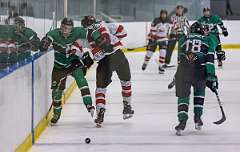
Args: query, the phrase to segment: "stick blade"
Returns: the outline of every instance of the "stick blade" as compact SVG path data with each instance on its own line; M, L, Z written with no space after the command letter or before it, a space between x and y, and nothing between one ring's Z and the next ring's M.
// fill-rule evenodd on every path
M213 123L217 125L219 125L226 121L226 118L224 117L218 121L214 122Z
M221 105L220 109L221 107L222 118L219 120L215 122L213 122L214 124L219 125L226 121L226 117L222 107Z

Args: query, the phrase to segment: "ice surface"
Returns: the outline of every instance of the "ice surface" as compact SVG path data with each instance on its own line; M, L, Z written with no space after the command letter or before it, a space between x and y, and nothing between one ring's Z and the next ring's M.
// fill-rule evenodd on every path
M174 89L168 91L167 86L172 79L175 72L176 68L167 69L166 73L163 75L158 74L156 62L154 60L158 58L158 53L155 54L145 72L141 71L141 67L144 57L144 53L128 53L127 56L131 66L133 90L133 105L135 112L134 118L127 120L122 120L122 101L119 81L115 74L113 78L113 82L108 88L106 113L103 128L95 128L93 120L87 112L83 104L79 90L75 90L69 101L63 108L63 114L57 126L47 128L30 151L33 152L161 152L240 152L240 67L240 51L227 51L227 59L224 63L223 69L218 69L217 72L219 77L220 85L219 93L222 101L224 102L224 109L228 120L218 127L211 122L221 119L221 115L215 95L208 90L206 96L204 114L203 119L205 124L201 132L194 129L192 109L191 104L189 115L190 116L184 136L179 137L175 135L174 127L177 123L177 107ZM92 96L94 96L95 84L95 72L93 67L92 72L88 73L88 78ZM88 137L91 138L91 144L87 145L83 140ZM174 52L174 60L177 57ZM176 59L172 62L176 64Z

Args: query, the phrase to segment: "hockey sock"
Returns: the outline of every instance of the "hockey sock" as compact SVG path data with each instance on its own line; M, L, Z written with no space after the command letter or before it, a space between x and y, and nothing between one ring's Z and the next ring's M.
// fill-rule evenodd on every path
M179 97L178 100L178 119L180 122L183 121L187 121L188 117L189 100L189 97Z
M120 81L121 83L122 89L122 93L123 101L127 102L130 106L131 104L131 98L132 94L131 85L131 81L126 81L122 80Z
M106 95L105 96L106 92L106 88L97 88L95 94L96 102L96 106L97 110L101 108L105 108L104 107L106 103L105 97Z
M166 49L160 49L159 56L159 66L161 66L162 67L165 63Z
M203 112L203 108L205 95L205 91L204 90L202 91L194 91L194 112L195 116L201 117Z
M148 64L148 63L153 55L153 53L155 52L151 51L148 50L145 56L144 63L144 64Z
M61 100L63 92L63 90L55 89L53 89L52 92L52 97L53 101L52 106L53 104L53 110L54 114L59 115L61 114L62 106L61 107L62 103Z
M80 90L83 100L84 104L87 105L92 105L92 99L89 88L88 83L85 77L84 76L83 72L82 70L78 68L79 69L76 69L73 73L73 77L75 78L77 85Z

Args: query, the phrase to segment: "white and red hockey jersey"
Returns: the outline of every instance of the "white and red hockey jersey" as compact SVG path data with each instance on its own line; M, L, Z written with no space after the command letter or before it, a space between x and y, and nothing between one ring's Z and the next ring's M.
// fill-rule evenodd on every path
M161 18L157 17L159 18L156 18L152 21L149 35L148 35L150 39L157 40L167 40L168 38L170 27L171 27L169 22L166 20L161 20Z
M106 24L111 34L112 34L118 38L120 39L118 40L120 40L128 35L127 34L127 33L124 28L123 25L114 23L108 23Z
M119 24L113 23L106 23L103 21L96 23L88 29L93 31L92 32L92 33L97 30L99 33L107 39L108 39L110 43L114 46L114 48L113 52L109 53L104 53L96 44L93 40L88 38L88 43L87 47L86 44L83 39L79 39L73 43L70 50L74 50L73 53L81 58L84 52L82 47L86 47L91 49L91 52L93 56L94 60L99 61L107 55L114 53L117 50L122 48L122 43L119 41L123 38L127 36L127 34L123 26Z

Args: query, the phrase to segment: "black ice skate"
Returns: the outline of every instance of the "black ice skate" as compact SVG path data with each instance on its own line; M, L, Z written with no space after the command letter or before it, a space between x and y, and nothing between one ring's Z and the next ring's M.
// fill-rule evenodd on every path
M123 118L124 120L127 119L131 118L133 116L134 112L134 110L132 110L132 108L130 104L128 102L124 101L123 102L124 106L123 113Z
M142 66L142 70L144 71L146 69L147 65L145 62Z
M163 67L161 66L159 66L158 71L159 69L159 74L164 74L165 71Z
M91 105L86 105L87 110L91 115L92 118L94 115L95 107Z
M176 133L177 136L181 136L182 135L182 131L185 129L186 125L186 121L180 121L178 125L175 127Z
M104 119L105 108L99 108L101 109L97 110L97 118L95 119L96 127L99 128L100 128L102 123L103 123Z
M52 124L50 125L55 125L58 121L60 119L62 108L60 107L55 107L53 110L53 116L50 122Z
M218 67L221 68L223 67L223 65L222 61L218 61Z
M176 66L175 65L165 64L161 67L165 69L167 68L171 68Z
M172 89L175 85L175 79L173 79L168 86L168 89Z
M203 125L203 123L201 119L202 118L198 116L194 116L195 128L197 130L201 130Z
M53 114L53 116L50 122L51 122L51 125L55 125L58 121L60 118L60 114Z

